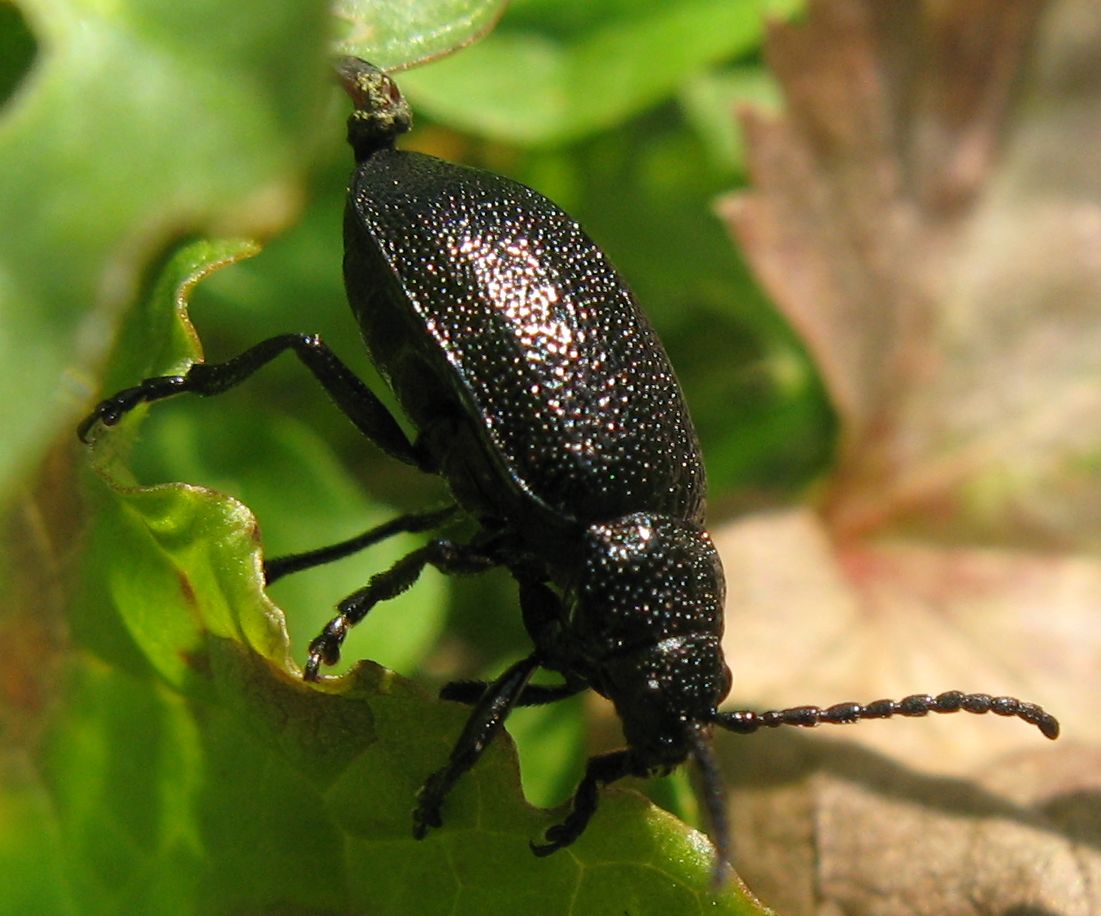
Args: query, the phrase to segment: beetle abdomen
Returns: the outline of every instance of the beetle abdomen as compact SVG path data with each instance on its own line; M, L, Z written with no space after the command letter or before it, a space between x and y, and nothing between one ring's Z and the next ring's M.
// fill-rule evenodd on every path
M359 225L357 244L371 243L389 267L418 325L408 324L408 332L425 336L405 343L427 361L435 360L439 376L482 424L487 443L514 482L563 515L586 523L646 510L694 520L702 519L705 480L695 433L667 355L627 287L599 249L566 213L535 191L504 178L415 153L384 150L372 155L353 176L348 219ZM362 310L377 306L377 295L353 303L364 326L373 322Z

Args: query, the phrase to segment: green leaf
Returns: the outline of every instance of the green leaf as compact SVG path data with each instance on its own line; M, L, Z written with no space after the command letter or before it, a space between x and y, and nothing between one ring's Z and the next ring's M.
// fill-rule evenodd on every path
M390 0L334 0L333 12L338 24L337 50L341 53L362 57L383 68L401 67L440 56L472 42L489 31L507 6L507 0L409 0L397 4Z
M33 67L0 116L0 299L0 368L6 400L5 433L0 450L0 481L9 480L32 466L49 434L87 398L88 378L63 375L75 363L82 367L102 355L115 312L132 295L146 260L175 235L216 223L255 233L284 224L300 204L302 169L308 161L325 85L325 4L319 1L293 4L234 3L206 0L178 4L131 0L105 5L27 0L21 5L39 48Z
M165 411L145 434L140 457L143 468L164 468L150 473L163 480L164 472L238 496L259 519L267 556L299 552L351 537L402 514L399 508L371 498L334 455L331 446L315 431L291 416L264 414L229 397L214 411ZM431 569L422 574L416 588L386 603L352 631L345 644L343 661L329 672L345 671L355 658L368 657L399 671L413 671L439 637L445 624L447 605L443 577ZM388 567L423 543L424 536L402 535L390 539L357 556L281 579L270 588L270 594L287 612L295 638L294 658L305 659L308 641L333 617L335 602L362 586L372 574ZM289 356L291 368L304 372ZM219 430L233 430L233 435L219 435Z
M537 914L601 914L615 901L632 913L759 912L731 891L714 898L707 890L710 847L683 835L683 827L630 792L607 791L590 831L568 851L544 860L532 856L526 843L549 824L548 816L522 804L513 757L499 741L458 785L447 805L445 826L418 844L409 834L409 803L423 773L439 765L466 715L461 708L428 702L382 670L367 666L342 683L316 690L290 678L238 644L217 641L211 644L211 679L224 694L218 703L190 703L161 687L87 661L72 668L65 699L73 709L51 734L41 764L54 801L54 819L64 842L67 906L75 912L256 912L261 910L367 912L375 914L506 912L517 906Z
M100 444L95 451L95 467L104 484L88 488L96 508L95 525L87 541L86 576L73 620L95 638L104 607L114 608L134 645L162 678L181 689L202 687L207 667L204 640L209 636L242 640L266 658L287 663L287 641L282 622L262 594L259 550L255 521L243 504L189 483L137 487L125 460L146 406L125 416L116 431L93 428ZM185 308L191 288L205 273L255 253L255 245L247 242L202 243L187 246L169 261L144 308L133 312L119 339L119 354L113 365L130 379L181 373L202 355ZM96 647L110 657L114 653L101 644ZM114 651L122 649L118 638L112 640Z
M710 155L717 161L740 173L744 168L744 141L736 113L739 109L749 106L758 111L773 111L779 107L780 90L770 75L759 66L737 66L721 72L701 74L686 85L681 96L686 116L707 145Z
M799 4L794 0L746 0L734 4L726 0L667 0L661 3L636 4L624 9L612 4L599 6L600 14L583 17L575 29L557 34L524 26L523 18L513 27L507 17L498 30L464 53L403 77L403 84L417 109L468 130L495 138L529 144L561 143L609 127L674 93L686 78L709 65L756 48L762 42L766 17L791 13ZM552 14L531 10L528 22L542 22Z

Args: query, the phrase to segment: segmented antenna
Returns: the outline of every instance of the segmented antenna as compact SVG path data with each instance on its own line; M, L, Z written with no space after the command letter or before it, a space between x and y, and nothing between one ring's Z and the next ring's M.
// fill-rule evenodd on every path
M1038 705L1007 696L993 697L987 694L948 691L937 695L915 694L898 701L884 699L865 704L853 702L840 703L823 709L816 706L802 706L759 713L747 710L717 712L713 720L716 725L737 733L751 733L763 728L772 728L785 725L811 727L821 724L849 724L864 719L883 719L895 716L922 717L931 712L944 714L963 711L975 714L993 713L1004 717L1016 717L1037 727L1045 737L1054 740L1061 732L1058 720Z
M689 729L687 733L701 775L704 805L707 812L716 853L712 881L713 888L719 889L725 884L730 870L731 848L725 789L720 769L708 736L700 726Z

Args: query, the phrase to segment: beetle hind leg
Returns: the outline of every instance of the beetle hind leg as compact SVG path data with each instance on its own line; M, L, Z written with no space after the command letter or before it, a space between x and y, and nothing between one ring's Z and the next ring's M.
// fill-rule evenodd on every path
M204 397L216 395L235 387L286 350L291 350L321 384L337 406L363 434L390 455L408 464L431 471L430 463L424 454L414 446L384 404L336 355L316 334L283 334L260 342L241 354L222 363L194 362L185 374L150 378L101 401L78 426L77 433L81 441L88 441L93 427L98 423L111 427L138 405L189 392Z

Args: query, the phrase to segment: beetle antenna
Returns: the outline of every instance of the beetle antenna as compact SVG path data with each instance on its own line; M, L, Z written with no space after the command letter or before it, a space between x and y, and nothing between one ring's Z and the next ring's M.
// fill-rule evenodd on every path
M936 696L915 694L898 701L884 699L865 704L850 702L836 704L824 709L814 706L802 706L759 713L746 710L719 712L712 718L715 724L736 733L750 733L766 727L771 728L784 725L812 727L822 724L848 724L864 719L883 719L895 716L921 717L931 713L953 713L963 711L975 714L993 713L1004 717L1016 717L1037 727L1045 737L1053 740L1059 736L1060 728L1058 720L1038 705L1011 697L956 691L947 691Z
M713 887L717 890L725 884L728 875L731 850L725 787L709 736L703 727L696 725L688 729L688 738L701 775L703 786L702 795L716 851L712 880Z

